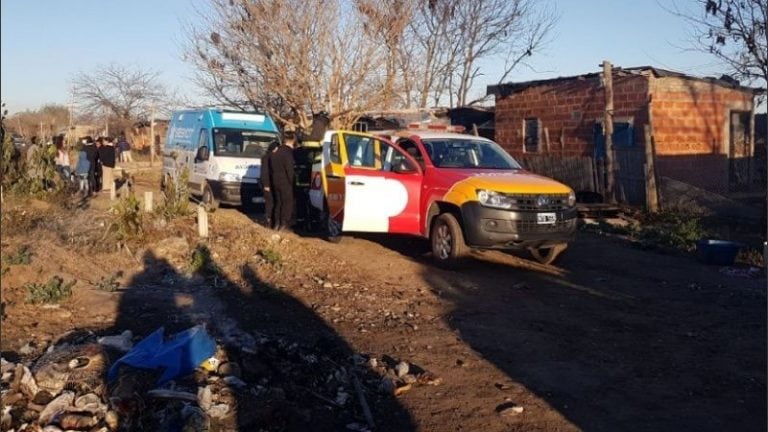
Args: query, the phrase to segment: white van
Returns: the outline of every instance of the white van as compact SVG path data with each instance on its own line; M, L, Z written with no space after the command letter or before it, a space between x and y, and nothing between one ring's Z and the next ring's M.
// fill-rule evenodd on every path
M278 129L272 118L264 113L215 109L176 111L172 116L163 153L162 186L179 179L185 169L188 174L188 184L191 195L201 198L202 202L211 209L215 209L220 203L245 207L264 202L262 187L260 183L260 161L272 141L279 139Z

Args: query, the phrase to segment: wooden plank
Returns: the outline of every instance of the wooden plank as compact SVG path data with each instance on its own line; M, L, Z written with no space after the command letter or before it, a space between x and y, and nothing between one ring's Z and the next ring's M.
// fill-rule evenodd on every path
M612 64L605 59L602 64L603 68L604 92L605 98L604 125L606 160L606 191L609 202L615 203L615 181L613 145L612 139L613 129L613 109L614 111L613 97Z
M644 126L645 144L645 176L646 198L646 205L649 212L654 213L658 211L658 193L655 176L654 153L654 149L653 140L649 124Z

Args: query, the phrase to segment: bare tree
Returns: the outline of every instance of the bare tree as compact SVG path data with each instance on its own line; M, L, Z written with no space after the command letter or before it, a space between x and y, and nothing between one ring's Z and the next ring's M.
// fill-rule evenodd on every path
M392 90L386 86L387 76L379 72L387 51L374 42L369 24L360 19L357 8L342 10L342 0L317 1L289 0L211 0L213 15L201 14L201 22L190 27L187 57L198 69L197 82L220 103L241 108L265 109L280 122L309 127L313 113L326 111L334 123L348 126L364 111L378 107Z
M514 68L544 45L547 36L554 27L557 20L556 15L549 9L539 7L540 3L532 0L478 0L474 1L460 1L456 10L456 16L460 51L456 71L454 89L459 106L467 105L469 93L476 78L482 74L477 61L484 58L496 58L505 61L498 82L506 80Z
M735 77L752 83L761 81L764 86L768 81L768 42L766 28L768 24L768 0L697 0L692 7L682 8L675 2L669 11L691 23L694 48L710 53L728 66Z
M398 67L403 65L403 61L410 62L404 56L406 29L412 18L415 3L408 0L355 0L355 7L365 19L365 30L370 34L374 41L382 44L385 49L384 58L386 69L385 73L383 106L394 107L394 97L399 94L401 98L397 105L408 106L410 97L410 82L403 72L412 70L407 67L398 72Z
M54 104L47 104L35 110L27 110L15 113L6 120L9 129L27 138L37 136L42 141L46 141L55 135L61 132L69 123L69 110L66 106Z
M117 64L96 67L92 72L80 72L72 79L75 95L80 99L80 108L86 112L97 113L107 112L115 117L122 128L130 127L137 119L148 117L149 112L153 107L158 108L167 105L171 100L166 89L159 81L159 72L139 69Z
M418 105L425 108L429 102L436 105L447 98L448 105L469 105L469 93L477 77L483 74L479 66L480 60L494 58L504 65L500 70L499 82L505 81L518 65L543 47L557 20L556 14L544 3L531 0L421 0L415 9L404 43L413 44L404 50L409 53L407 59L417 59L419 64L402 70L421 78L418 87Z

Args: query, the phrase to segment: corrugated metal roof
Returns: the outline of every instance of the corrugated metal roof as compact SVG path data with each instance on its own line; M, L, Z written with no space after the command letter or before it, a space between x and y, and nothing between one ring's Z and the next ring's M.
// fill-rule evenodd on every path
M659 78L668 77L673 77L710 83L724 87L736 89L755 93L764 92L765 90L741 85L738 81L724 74L720 78L708 77L699 77L679 72L658 68L651 66L639 66L626 68L614 67L613 70L614 74L619 76L634 75L645 75L650 73ZM487 86L487 94L492 94L498 96L504 96L530 88L542 85L550 85L562 82L577 80L585 80L593 78L599 78L603 72L597 72L579 75L514 83L513 82L496 85Z

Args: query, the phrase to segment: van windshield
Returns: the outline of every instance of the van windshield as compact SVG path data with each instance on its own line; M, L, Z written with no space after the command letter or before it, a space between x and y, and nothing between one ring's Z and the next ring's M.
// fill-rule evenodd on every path
M451 138L449 139L424 139L423 143L430 159L435 166L441 168L491 169L522 169L521 165L497 144L492 142L476 140L469 138Z
M260 158L266 153L269 143L278 137L274 134L250 130L226 128L213 128L214 150L214 155L224 157Z

